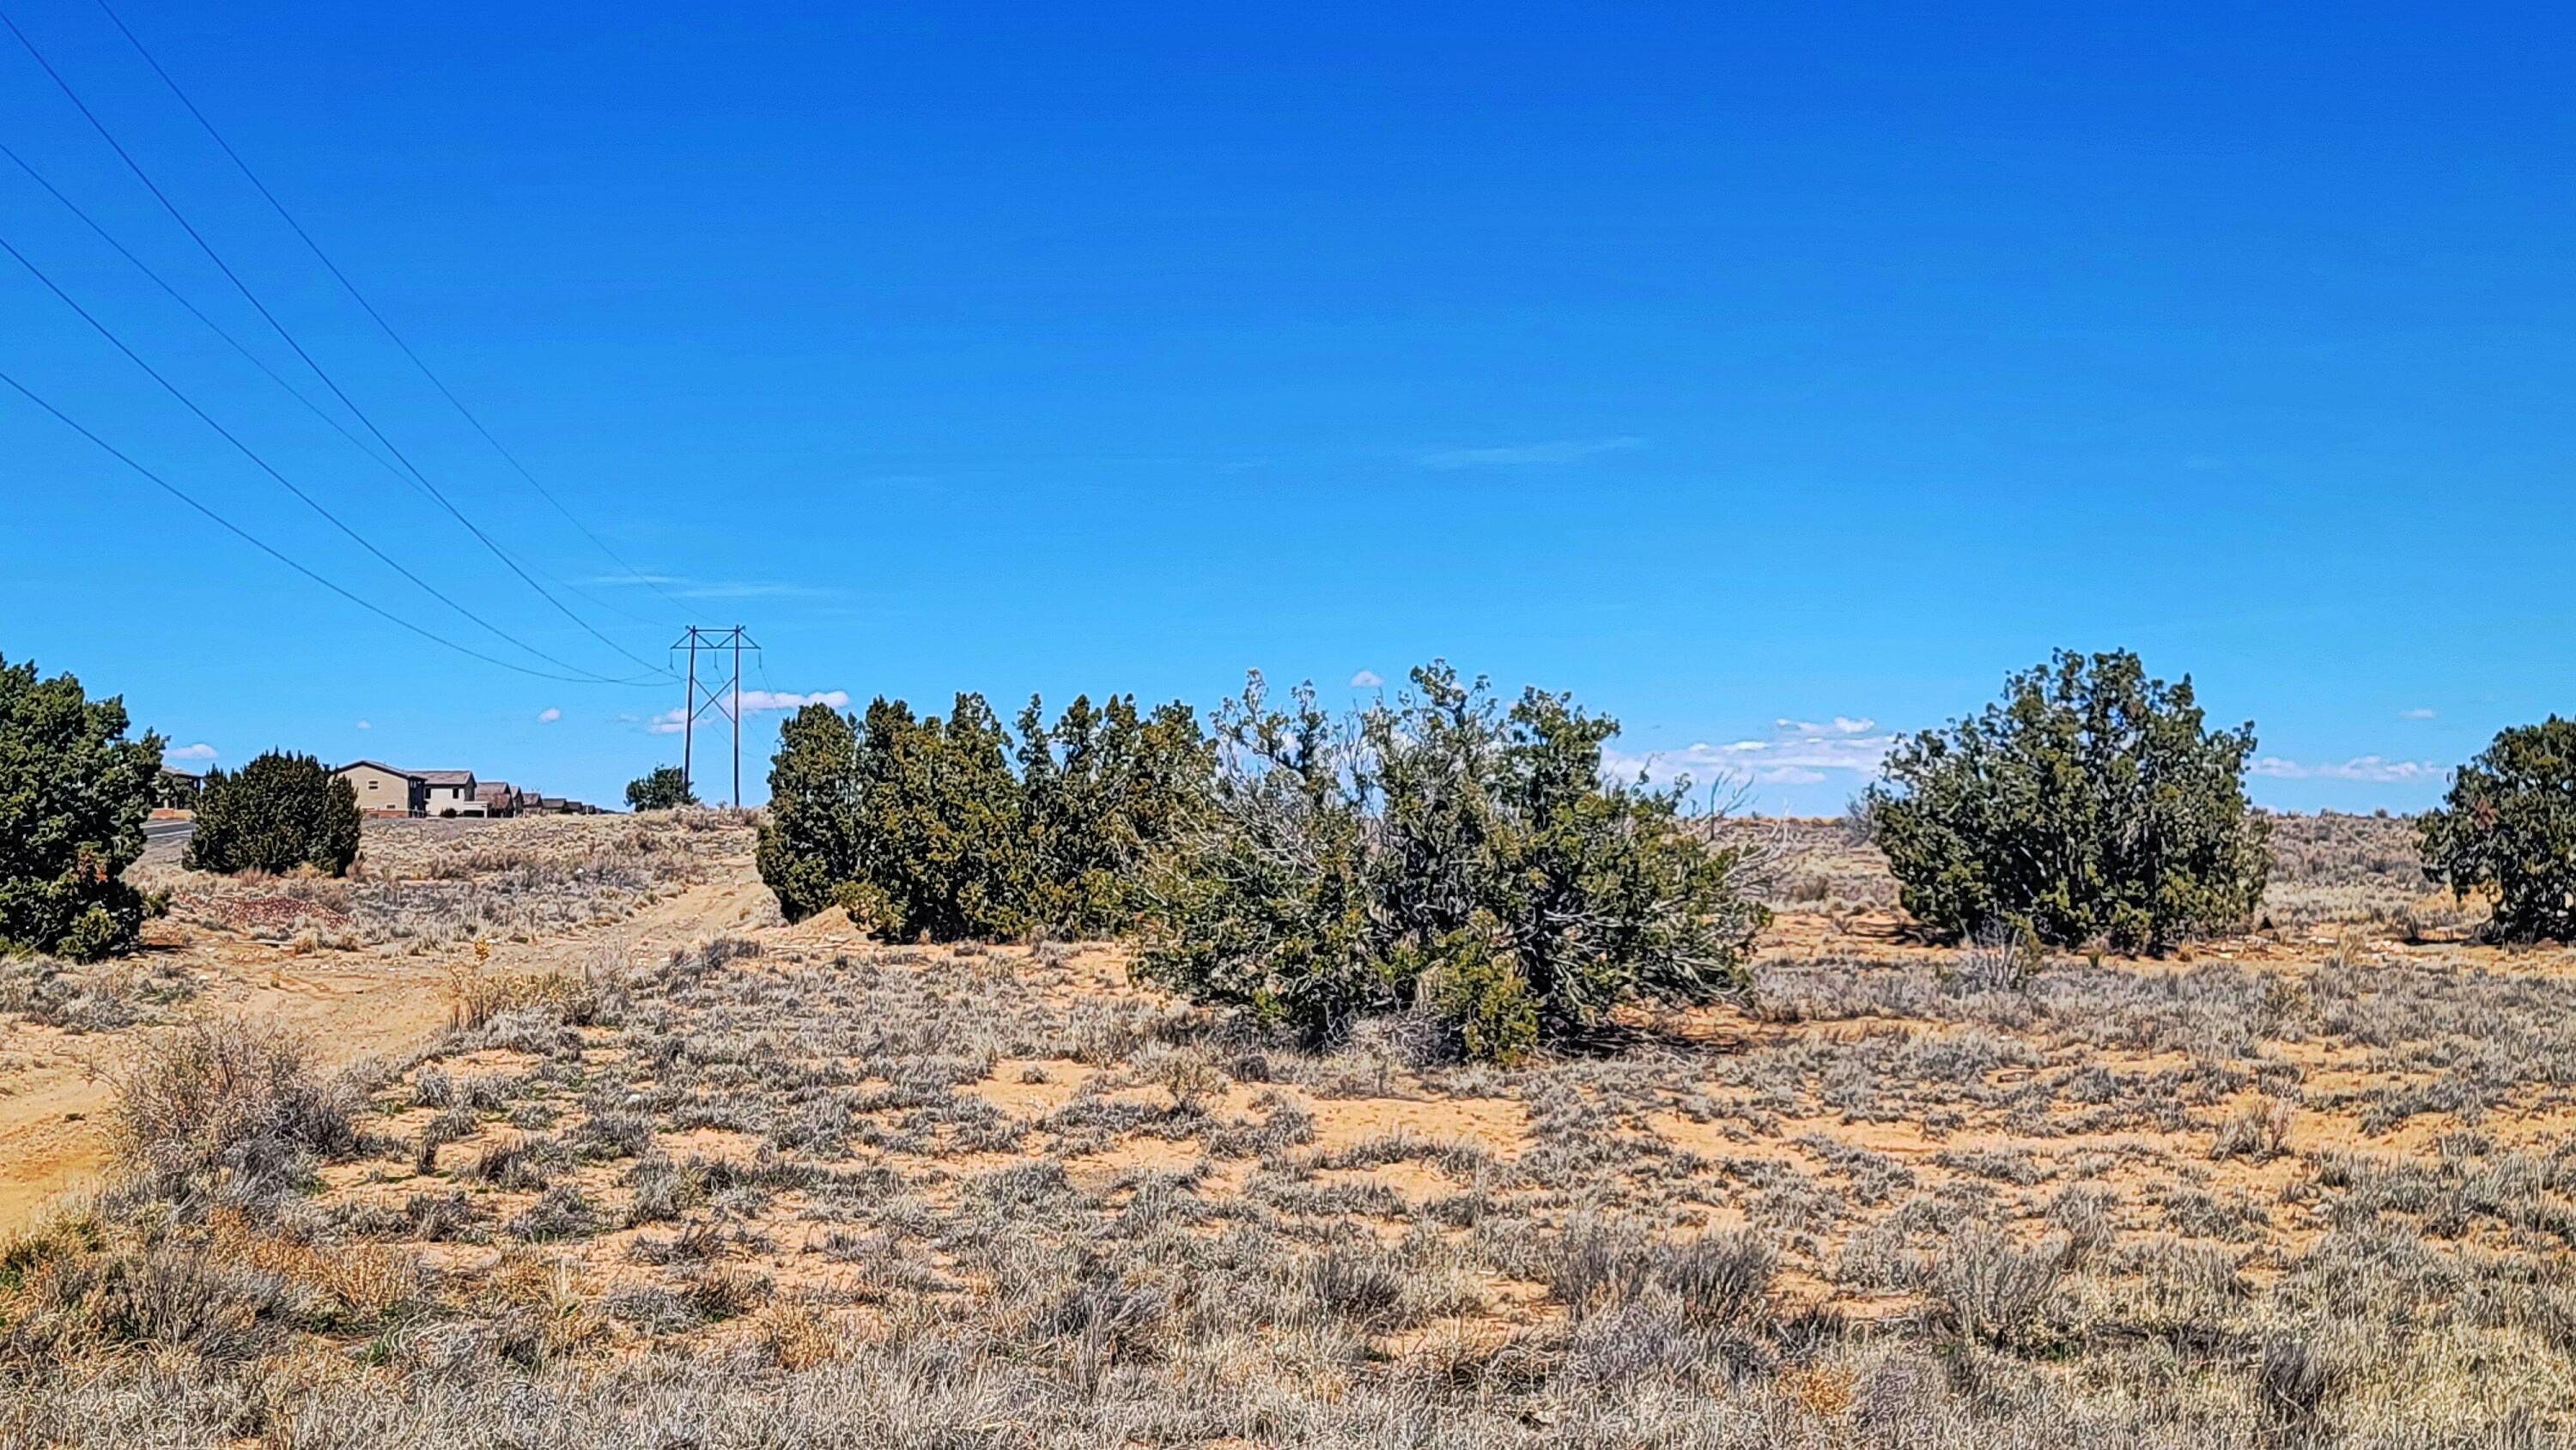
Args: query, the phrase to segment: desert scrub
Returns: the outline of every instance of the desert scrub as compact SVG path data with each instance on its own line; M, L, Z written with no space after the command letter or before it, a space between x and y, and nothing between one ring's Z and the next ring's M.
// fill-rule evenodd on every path
M253 1019L209 1016L145 1037L115 1074L115 1125L119 1153L133 1175L120 1191L172 1203L184 1213L201 1213L218 1203L263 1209L306 1177L322 1156L354 1147L357 1088L345 1078L324 1077L312 1067L310 1048L300 1037Z
M2473 892L2491 893L2494 902L2490 929L2499 939L2576 941L2576 721L2552 716L2545 723L2502 730L2482 754L2458 770L2443 807L2424 815L2419 829L2426 873L2464 899Z
M2263 893L2269 863L2264 820L2249 808L2242 777L2256 741L2250 724L2234 731L2208 729L2188 677L2175 684L2149 678L2135 654L2060 652L2050 663L2008 677L2004 698L1981 713L1900 741L1887 759L1884 779L1863 797L1866 822L1902 887L1902 903L1916 918L1956 937L1998 926L2067 948L2100 939L2119 951L2155 948L2245 924Z
M1538 1037L1563 1041L1626 1004L1694 1005L1742 995L1748 945L1768 914L1743 888L1749 853L1683 818L1686 785L1667 790L1607 781L1601 752L1618 725L1535 689L1504 710L1486 686L1437 663L1413 671L1413 689L1336 723L1301 686L1285 711L1273 708L1258 674L1216 717L1217 766L1204 819L1156 856L1148 882L1138 974L1197 1000L1242 1009L1317 1042L1337 1036L1357 1017L1428 1003L1459 1014L1460 1034L1495 1055L1519 1055Z
M198 984L194 975L170 962L127 959L85 965L42 956L0 957L0 1012L33 1024L77 1032L104 1032L159 1020L171 1008L197 996Z
M344 875L359 853L362 820L351 783L329 771L313 756L271 751L254 758L238 772L210 771L199 794L194 828L183 858L189 868L220 873L252 870L280 873L306 868L333 877Z
M0 956L36 952L90 962L134 946L148 900L123 874L143 853L142 827L157 789L163 740L150 732L131 740L122 699L91 700L70 674L39 681L33 663L12 664L0 656Z

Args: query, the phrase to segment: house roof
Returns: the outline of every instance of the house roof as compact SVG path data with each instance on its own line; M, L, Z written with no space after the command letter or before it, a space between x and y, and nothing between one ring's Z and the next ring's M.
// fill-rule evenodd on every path
M471 770L422 770L407 772L429 785L462 786L474 783L475 778Z
M343 773L362 767L369 767L399 776L406 776L417 780L421 778L422 772L408 771L378 761L362 759L349 762L337 767L335 774Z
M476 794L478 799L491 800L502 800L510 798L515 792L515 788L507 781L485 781L478 784Z

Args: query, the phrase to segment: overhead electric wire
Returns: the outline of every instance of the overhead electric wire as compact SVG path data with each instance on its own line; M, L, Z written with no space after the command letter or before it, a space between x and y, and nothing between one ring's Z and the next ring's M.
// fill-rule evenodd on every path
M417 487L399 468L351 430L349 426L277 371L239 338L203 310L17 151L0 141L0 153L152 283L308 411L339 434L377 466L408 486ZM557 579L557 583L638 623L652 622Z
M0 141L0 156L4 156L177 304L322 421L333 428L379 466L402 479L399 469L364 441L344 423L281 374L220 323L207 314L15 150Z
M649 682L598 675L541 650L487 620L393 558L267 461L260 453L227 428L122 339L4 236L0 236L0 247L119 352L251 462L351 540L406 579L500 639L564 669L582 672L581 677L592 683L632 684Z
M539 596L589 634L634 663L666 675L670 672L630 651L557 599L448 499L386 434L294 336L193 224L7 12L0 9L0 26L5 26L128 169L270 327L436 502Z
M121 450L35 392L1 367L1 382L204 517L303 576L356 605L408 631L461 654L498 667L539 678L580 683L594 683L594 679L534 669L479 651L402 617L326 577L244 529Z
M655 578L638 569L593 531L508 449L399 332L276 195L106 0L97 0L100 9L175 98L292 231L432 386L509 466L604 555L676 606L686 607Z

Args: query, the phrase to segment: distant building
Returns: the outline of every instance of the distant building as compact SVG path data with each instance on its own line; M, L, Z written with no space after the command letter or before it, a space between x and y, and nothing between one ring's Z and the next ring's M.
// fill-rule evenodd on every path
M424 785L421 813L434 817L483 816L489 814L478 794L478 782L471 770L425 770L412 773Z
M480 782L476 788L476 798L484 805L484 815L495 817L509 817L519 815L523 807L523 798L520 792L507 781Z
M160 771L154 805L161 808L192 809L202 791L203 779L202 775L164 764Z
M375 817L409 817L423 814L426 806L426 783L421 773L401 770L375 761L361 760L340 767L334 774L350 782L358 804L364 814Z

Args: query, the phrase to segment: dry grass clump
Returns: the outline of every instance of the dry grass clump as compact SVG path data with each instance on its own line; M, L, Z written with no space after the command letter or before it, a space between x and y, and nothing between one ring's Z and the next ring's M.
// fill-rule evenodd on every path
M27 1023L76 1033L105 1032L156 1022L197 995L200 987L194 975L166 959L125 957L80 965L41 955L18 957L0 956L0 1015L13 1016Z
M296 1184L320 1157L354 1147L356 1087L345 1079L324 1079L311 1070L309 1045L291 1034L250 1019L207 1016L145 1038L116 1072L115 1125L120 1153L136 1176L125 1190L168 1201L185 1211L200 1212L218 1202L237 1206L261 1203Z

